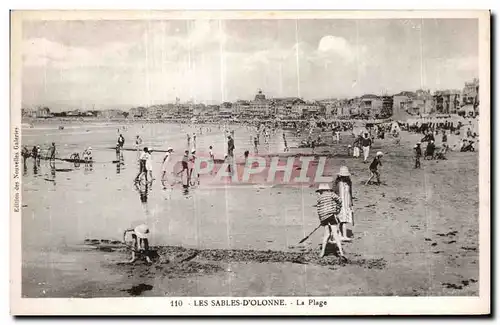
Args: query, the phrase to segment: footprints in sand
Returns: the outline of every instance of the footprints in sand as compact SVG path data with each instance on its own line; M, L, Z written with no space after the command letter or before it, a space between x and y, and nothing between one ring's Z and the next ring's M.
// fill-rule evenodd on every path
M458 242L454 239L451 238L455 237L458 233L459 232L455 230L447 233L437 233L436 236L441 237L443 241L442 240L441 244L446 244L448 245L457 243ZM432 247L436 247L438 244L437 240L430 244ZM432 241L434 241L430 238L427 237L423 239L428 242ZM434 251L433 254L443 253L443 251Z
M454 289L461 290L470 285L470 284L477 283L477 280L473 279L468 279L470 280L462 280L459 284L449 283L442 283L442 285L446 288L450 289Z
M143 292L152 290L153 286L145 284L140 284L135 286L134 286L129 289L125 290L121 290L127 292L132 296L138 296L142 294Z

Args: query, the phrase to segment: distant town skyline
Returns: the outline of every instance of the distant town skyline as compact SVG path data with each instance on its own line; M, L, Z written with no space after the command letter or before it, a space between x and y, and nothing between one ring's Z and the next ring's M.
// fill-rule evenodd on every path
M179 98L184 102L190 100L200 103L219 103L225 101L252 100L258 89L262 89L267 97L300 97L311 100L353 97L365 94L394 94L404 90L429 89L462 89L465 82L478 77L478 21L474 19L391 19L363 20L318 19L314 20L222 20L116 21L28 21L23 24L23 48L22 107L48 106L57 111L70 108L95 109L122 108L170 103Z

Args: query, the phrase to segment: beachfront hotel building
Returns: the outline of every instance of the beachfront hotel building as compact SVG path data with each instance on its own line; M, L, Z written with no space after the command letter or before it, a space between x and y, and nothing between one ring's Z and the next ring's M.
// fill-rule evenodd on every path
M400 93L393 96L393 113L396 114L403 111L408 113L412 115L429 114L433 113L436 108L435 102L436 103L435 97L431 94L429 90L417 90L416 92L412 92L406 91Z
M408 91L403 91L399 93L394 95L393 96L393 114L395 115L399 115L399 113L407 111L410 104L413 99L416 98L416 94L414 92Z
M445 114L455 114L460 108L461 92L458 90L439 90L434 92L435 107L436 113Z
M21 109L21 113L22 117L39 118L45 118L52 117L51 110L47 107L40 107L36 108L23 108Z
M294 114L293 110L293 106L305 103L306 102L297 97L286 97L284 98L275 98L271 99L274 112L273 112L277 117L282 118L299 118L301 114Z
M270 115L271 101L265 98L267 97L263 94L262 90L259 90L254 99L250 104L249 110L250 111L246 112L254 117L263 117L268 116Z
M231 118L232 118L233 114L232 105L232 103L228 102L223 102L220 106L218 116L221 118L226 118L224 119Z
M244 113L249 111L250 109L250 102L245 100L237 100L232 106L232 110L234 115L237 116L243 115Z
M376 95L372 94L367 94L360 97L359 108L359 114L364 116L373 117L380 114L382 107L382 102L383 104L382 98Z
M473 105L474 109L476 110L479 104L479 80L475 77L472 82L465 82L465 85L462 92L462 104L465 105Z

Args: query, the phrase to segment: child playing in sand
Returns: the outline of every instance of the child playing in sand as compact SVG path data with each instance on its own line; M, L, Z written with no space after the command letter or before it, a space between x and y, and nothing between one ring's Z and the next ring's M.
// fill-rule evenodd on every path
M126 233L131 232L132 234L133 244L131 248L132 250L132 254L131 258L127 263L133 263L141 256L145 257L145 258L148 263L153 263L148 255L149 253L149 244L148 240L149 234L149 230L148 225L142 224L134 228L130 228L125 230L123 234L123 243L126 244Z
M353 213L352 188L352 182L350 178L351 174L346 166L342 166L339 172L335 181L334 188L335 192L340 198L342 202L342 206L338 217L340 224L340 233L342 241L352 241L347 235L347 223L354 225L353 217Z
M380 152L377 152L376 156L370 165L369 170L370 168L371 175L365 185L368 185L373 178L374 177L378 178L377 179L377 185L379 185L381 184L380 179L380 174L378 170L378 166L382 166L381 159L381 158L383 155L383 153L379 151Z
M341 240L338 231L338 226L339 222L337 216L341 209L342 203L341 199L331 190L329 184L324 183L319 185L317 191L317 210L321 225L324 227L325 231L320 254L320 258L324 256L326 251L326 245L332 241L336 243L338 247L340 256L345 259L341 244Z

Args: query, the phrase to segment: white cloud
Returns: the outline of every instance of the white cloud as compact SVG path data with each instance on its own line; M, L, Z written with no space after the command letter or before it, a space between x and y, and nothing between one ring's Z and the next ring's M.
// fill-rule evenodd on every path
M339 57L347 62L351 62L355 60L357 54L356 49L352 47L346 39L337 36L327 35L322 38L319 42L316 54L320 59L329 60L334 60Z
M479 62L477 57L471 57L462 57L452 58L446 59L444 63L447 68L464 71L478 71L478 62Z

